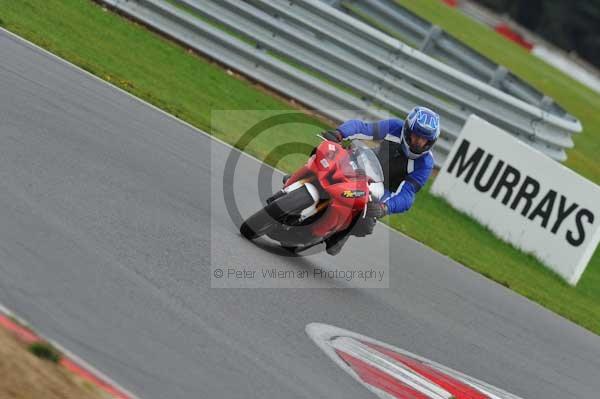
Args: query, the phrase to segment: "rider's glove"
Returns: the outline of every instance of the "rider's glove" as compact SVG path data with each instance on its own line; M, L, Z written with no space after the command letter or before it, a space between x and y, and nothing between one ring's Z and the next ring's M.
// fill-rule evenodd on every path
M325 139L333 142L340 143L343 141L343 137L341 133L339 131L335 130L328 130L330 131L325 131L321 134Z
M366 217L373 217L378 219L383 217L387 215L388 213L388 209L386 203L370 202L367 205Z

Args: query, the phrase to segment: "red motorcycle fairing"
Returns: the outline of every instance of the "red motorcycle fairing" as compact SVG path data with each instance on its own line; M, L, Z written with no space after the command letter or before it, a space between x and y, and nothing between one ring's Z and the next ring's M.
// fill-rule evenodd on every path
M294 173L285 184L285 188L301 179L314 175L322 189L328 193L330 201L324 214L310 226L313 236L324 237L334 232L341 231L349 227L354 219L363 211L369 199L368 177L354 165L348 151L339 144L329 141L324 141L317 148L315 153L306 164Z

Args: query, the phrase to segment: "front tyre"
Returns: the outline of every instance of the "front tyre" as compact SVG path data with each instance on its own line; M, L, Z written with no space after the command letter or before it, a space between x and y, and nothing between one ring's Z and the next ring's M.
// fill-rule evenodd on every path
M240 233L247 239L252 240L269 233L281 223L285 216L292 214L298 214L303 210L313 204L314 200L307 188L304 186L286 194L270 203L250 217L240 226Z

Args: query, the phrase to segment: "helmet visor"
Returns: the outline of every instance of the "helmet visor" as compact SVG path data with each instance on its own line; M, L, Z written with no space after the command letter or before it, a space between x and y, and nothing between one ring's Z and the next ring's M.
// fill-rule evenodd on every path
M404 137L409 148L411 152L416 154L420 154L427 151L431 149L436 140L437 139L429 139L413 131L410 127L405 124L404 129Z

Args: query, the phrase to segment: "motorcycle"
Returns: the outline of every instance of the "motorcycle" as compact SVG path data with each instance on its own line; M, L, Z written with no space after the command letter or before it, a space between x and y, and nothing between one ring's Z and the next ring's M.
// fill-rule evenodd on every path
M379 201L384 195L384 175L379 161L374 151L361 141L354 140L347 149L335 142L325 140L318 146L305 165L300 168L285 181L283 188L267 199L267 205L247 219L240 227L240 232L245 238L252 240L265 236L279 242L282 247L292 252L297 253L322 243L334 234L351 229L359 218L366 216L367 205L369 201Z

